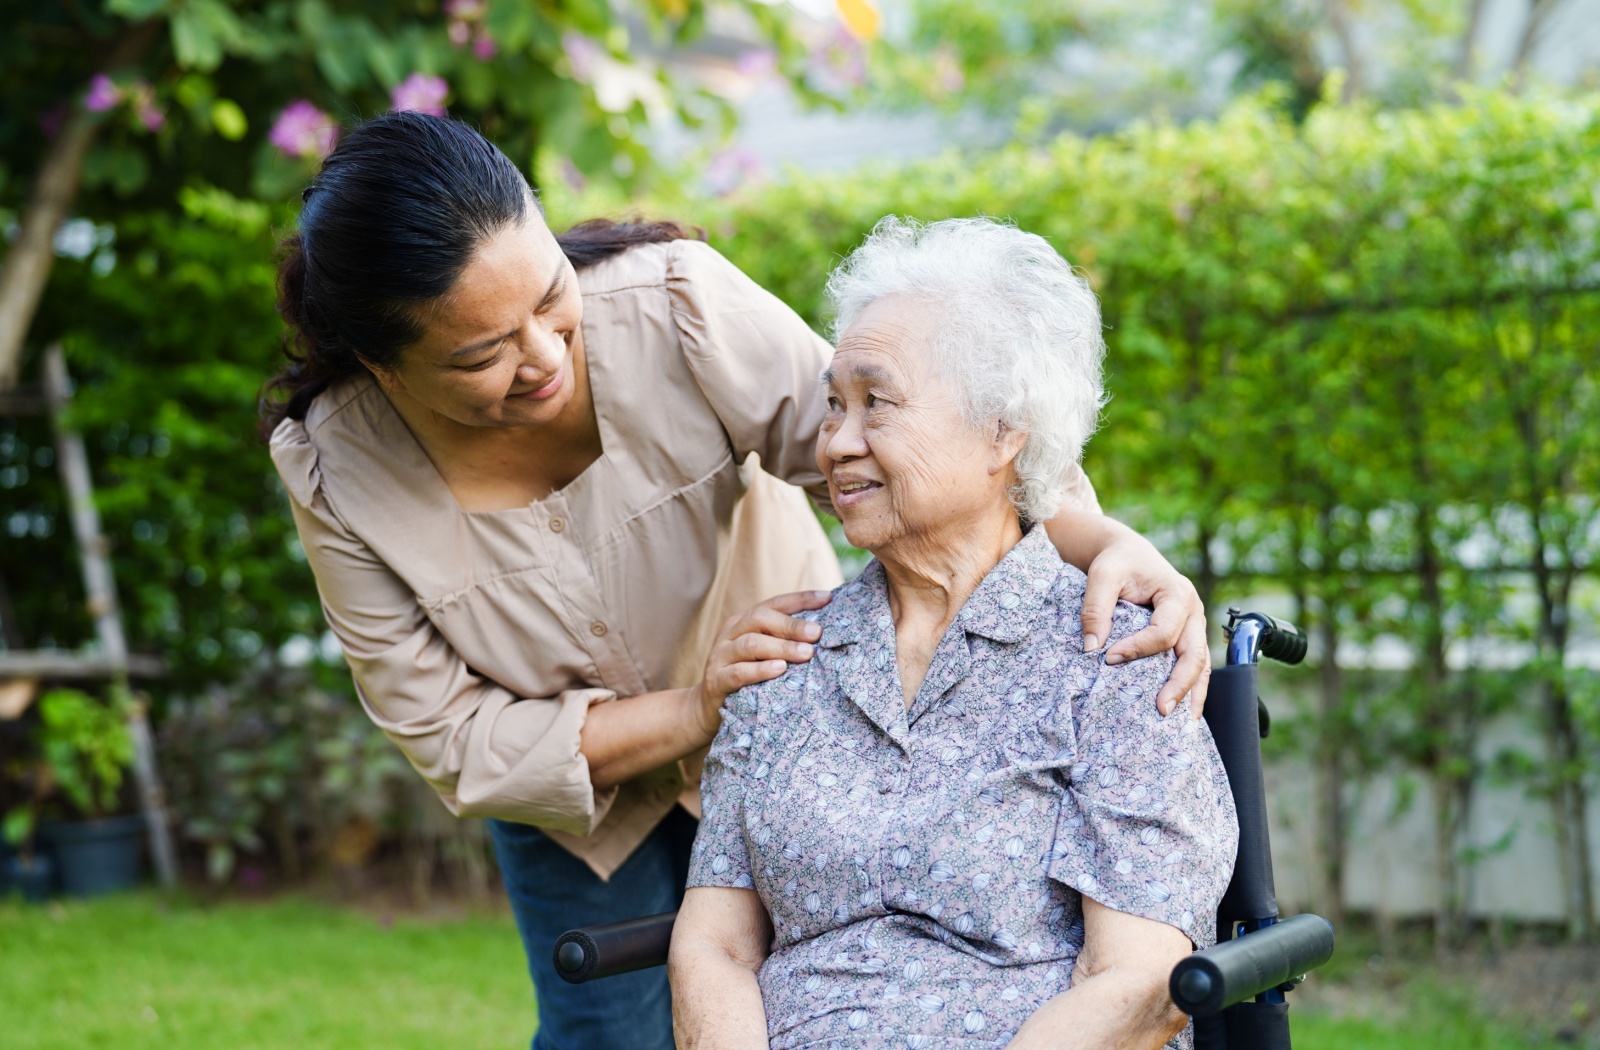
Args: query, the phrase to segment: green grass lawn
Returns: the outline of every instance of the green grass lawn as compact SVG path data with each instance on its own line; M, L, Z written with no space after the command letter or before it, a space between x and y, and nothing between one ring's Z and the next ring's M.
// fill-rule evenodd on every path
M509 918L398 919L389 925L369 915L297 899L206 905L138 895L40 908L0 902L0 1046L7 1050L312 1050L404 1050L522 1048L535 1025L535 1010L516 931ZM1411 979L1361 982L1359 992L1295 1007L1295 1050L1532 1050L1556 1045L1478 1013L1464 991L1452 991L1425 971ZM1340 982L1357 972L1337 959L1330 978Z
M535 1024L535 1008L517 933L511 919L472 918L435 921L400 919L385 925L374 917L299 900L207 906L135 896L43 908L0 903L0 1046L8 1050L307 1050L313 1048L452 1050L525 1047Z

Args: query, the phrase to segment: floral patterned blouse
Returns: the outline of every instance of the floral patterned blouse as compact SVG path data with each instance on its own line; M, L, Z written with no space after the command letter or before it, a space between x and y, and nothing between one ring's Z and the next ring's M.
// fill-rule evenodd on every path
M876 561L812 617L824 628L814 660L730 696L703 778L704 817L695 843L688 886L754 888L770 915L776 936L759 976L771 1048L900 1048L932 1050L1002 1046L1040 1005L1067 989L1084 937L1081 894L1121 911L1172 924L1202 948L1214 943L1214 916L1236 856L1237 824L1229 787L1209 731L1183 709L1163 720L1154 701L1173 663L1170 654L1110 667L1080 645L1084 574L1061 561L1042 528L1033 528L980 584L942 639L909 712L902 699L885 574ZM1148 611L1119 602L1111 639L1126 637L1148 623ZM1191 1045L1192 1025L1169 1045Z

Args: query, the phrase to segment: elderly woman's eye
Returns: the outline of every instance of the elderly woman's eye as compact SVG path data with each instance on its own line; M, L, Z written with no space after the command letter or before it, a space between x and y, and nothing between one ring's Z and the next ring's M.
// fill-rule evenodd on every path
M842 410L842 402L837 396L829 395L826 400L827 407L830 411L837 412Z

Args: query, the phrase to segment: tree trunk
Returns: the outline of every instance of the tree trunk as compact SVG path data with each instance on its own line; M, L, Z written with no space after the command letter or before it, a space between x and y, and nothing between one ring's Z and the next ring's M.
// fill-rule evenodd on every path
M22 633L9 592L2 577L0 577L0 636L8 650L20 650L25 647L26 641Z
M85 158L100 123L73 98L71 113L44 155L19 222L18 234L0 267L0 392L14 387L20 369L25 340L55 260L54 241L57 229L68 215L80 185ZM151 19L130 27L115 40L101 68L112 71L137 63L166 29L163 19Z
M1595 935L1592 871L1583 778L1585 762L1578 724L1571 705L1565 670L1572 575L1570 568L1557 569L1549 563L1545 544L1540 542L1534 554L1533 569L1540 600L1539 648L1542 668L1541 696L1552 781L1550 792L1562 878L1568 940L1588 944ZM1547 534L1536 515L1535 535L1541 539Z
M1595 935L1589 835L1587 829L1587 803L1577 771L1581 768L1582 758L1565 682L1556 677L1544 683L1544 704L1550 760L1556 771L1556 781L1551 791L1567 916L1568 939L1578 943L1591 943Z
M1327 17L1337 39L1344 57L1346 77L1342 89L1342 101L1349 102L1360 94L1364 87L1364 70L1347 7L1346 0L1326 0Z
M69 117L45 154L19 225L18 233L0 269L0 391L15 385L21 364L24 341L55 260L54 243L55 233L68 214L80 182L84 160L95 135L96 123L90 115L78 108Z
M1203 607L1208 610L1212 608L1212 602L1217 582L1217 572L1212 552L1214 533L1209 526L1202 525L1197 530L1197 549L1198 565L1194 583Z
M1342 672L1337 659L1339 630L1334 602L1325 598L1318 633L1322 656L1319 672L1319 720L1322 727L1321 744L1316 755L1317 831L1323 915L1337 926L1343 923L1345 911L1343 880L1347 848L1345 790L1346 776Z
M1510 68L1511 82L1514 89L1520 90L1525 82L1527 67L1539 42L1540 36L1550 13L1562 0L1530 0L1527 17Z
M1424 720L1441 729L1441 742L1432 748L1426 763L1432 781L1436 855L1437 904L1434 919L1435 946L1441 953L1455 947L1462 929L1464 914L1459 841L1467 814L1458 811L1460 774L1455 770L1462 751L1470 767L1473 762L1474 735L1469 714L1459 709L1457 699L1449 695L1441 563L1433 533L1435 517L1433 508L1423 501L1416 509L1417 570L1422 614L1418 684L1421 691L1419 710ZM1426 462L1418 455L1414 464L1417 482L1425 488L1430 478Z
M1485 0L1470 0L1467 21L1461 39L1453 72L1454 79L1463 82L1469 81L1473 78L1475 67L1475 43L1479 32Z

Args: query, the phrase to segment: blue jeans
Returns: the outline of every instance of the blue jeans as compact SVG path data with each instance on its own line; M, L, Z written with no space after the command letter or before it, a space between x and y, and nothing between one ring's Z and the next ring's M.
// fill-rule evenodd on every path
M538 1006L539 1024L531 1050L673 1050L669 991L664 968L644 970L575 986L559 979L550 956L555 940L568 929L675 910L681 905L697 820L676 808L606 882L537 828L491 819L488 825L503 879L528 958Z

